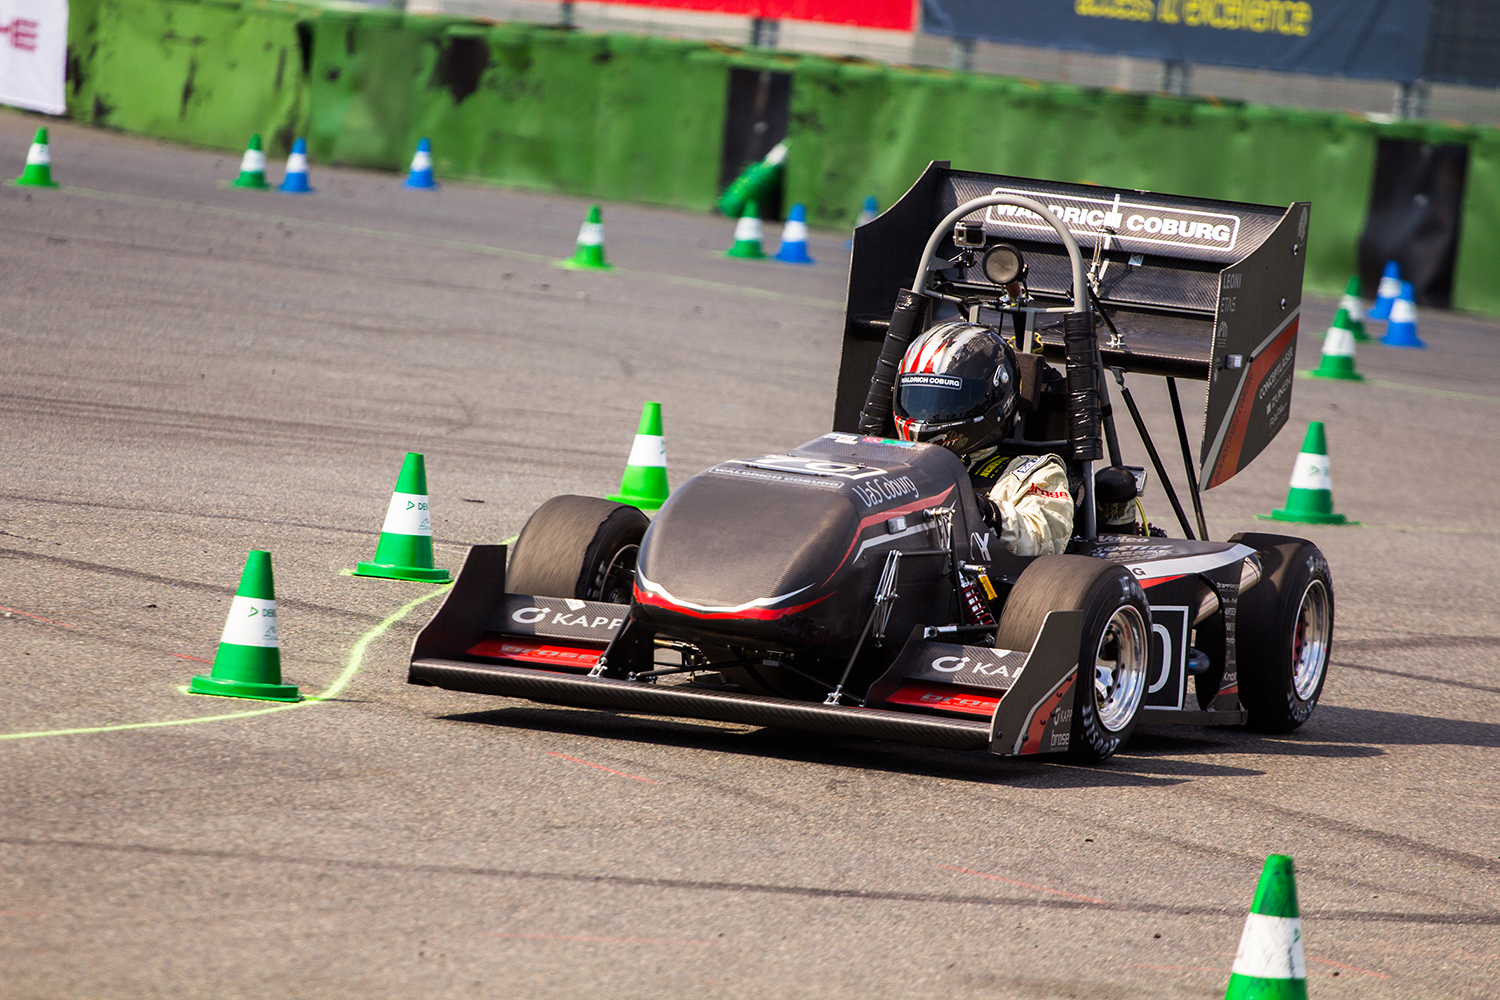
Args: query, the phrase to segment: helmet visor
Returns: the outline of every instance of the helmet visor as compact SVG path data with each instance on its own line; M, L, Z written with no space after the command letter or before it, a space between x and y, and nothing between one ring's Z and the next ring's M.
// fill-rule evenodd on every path
M938 423L955 421L978 415L983 412L988 402L991 389L990 380L967 378L943 374L909 373L899 377L897 390L898 411L910 420L925 423Z

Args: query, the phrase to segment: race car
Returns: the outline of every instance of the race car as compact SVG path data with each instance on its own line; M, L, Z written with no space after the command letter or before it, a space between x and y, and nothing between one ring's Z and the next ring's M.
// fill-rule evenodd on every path
M831 432L786 451L721 462L680 484L653 518L628 505L585 496L555 496L533 514L512 546L474 545L446 601L413 643L409 682L563 705L887 739L1003 755L1057 754L1094 764L1115 754L1140 722L1234 726L1287 733L1311 716L1325 679L1335 618L1329 564L1311 541L1261 533L1208 541L1199 494L1240 472L1288 421L1309 206L1268 207L959 171L935 161L897 204L856 231L840 373ZM999 332L1019 373L1016 418L1002 449L1007 456L1059 454L1078 486L1077 513L1063 555L1020 556L1009 551L964 462L949 448L899 437L891 413L897 368L915 337L954 319ZM1194 520L1188 518L1137 407L1126 376L1163 376L1173 408ZM1109 385L1112 376L1182 530L1180 539L1121 509L1136 509L1147 473L1121 456ZM1193 463L1176 380L1206 381L1205 432Z

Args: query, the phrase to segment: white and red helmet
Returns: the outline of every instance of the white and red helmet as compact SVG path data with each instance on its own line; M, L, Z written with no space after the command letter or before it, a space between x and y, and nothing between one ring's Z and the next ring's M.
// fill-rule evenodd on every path
M912 341L901 362L894 387L893 412L898 436L904 440L938 443L961 456L998 443L1008 435L1016 409L1017 373L1011 350L996 328L963 322L947 322L929 329Z

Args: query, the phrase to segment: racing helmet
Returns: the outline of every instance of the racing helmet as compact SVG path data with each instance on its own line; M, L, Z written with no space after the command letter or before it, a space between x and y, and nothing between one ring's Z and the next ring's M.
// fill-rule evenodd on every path
M903 440L936 443L962 456L998 443L1009 433L1016 409L1018 374L1011 350L996 328L964 322L948 322L930 328L911 343L902 360L894 387L893 412L898 436Z

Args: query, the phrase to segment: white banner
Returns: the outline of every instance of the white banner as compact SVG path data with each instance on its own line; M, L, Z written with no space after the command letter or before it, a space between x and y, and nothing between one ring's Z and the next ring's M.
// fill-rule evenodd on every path
M65 80L69 9L66 0L0 0L0 103L55 115L65 114Z

